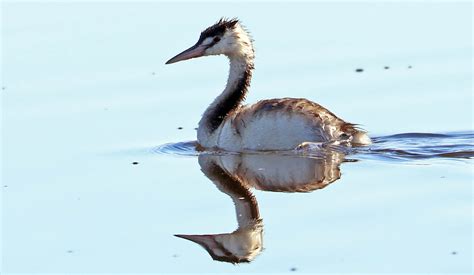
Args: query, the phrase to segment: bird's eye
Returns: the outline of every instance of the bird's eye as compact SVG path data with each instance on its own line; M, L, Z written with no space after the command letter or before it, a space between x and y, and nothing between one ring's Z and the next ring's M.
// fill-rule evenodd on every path
M221 38L216 36L216 37L213 38L213 42L216 43L220 41L221 39Z

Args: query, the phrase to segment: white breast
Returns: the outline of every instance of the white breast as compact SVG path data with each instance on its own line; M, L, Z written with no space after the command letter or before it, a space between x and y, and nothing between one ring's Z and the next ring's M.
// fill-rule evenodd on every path
M327 137L311 122L299 115L282 115L278 113L268 113L268 114L260 116L246 118L237 116L227 120L222 126L217 142L217 147L227 150L235 151L248 150L290 150L294 149L303 142L308 141L327 141Z

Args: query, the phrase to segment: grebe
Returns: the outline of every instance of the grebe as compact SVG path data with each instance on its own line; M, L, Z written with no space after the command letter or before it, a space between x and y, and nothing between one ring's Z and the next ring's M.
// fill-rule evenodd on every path
M172 58L165 63L167 64L208 55L226 55L230 61L230 69L227 84L224 90L211 104L206 110L201 118L197 132L198 143L204 148L215 148L232 151L257 150L292 150L303 144L326 142L341 142L354 145L366 145L372 143L366 132L359 129L353 124L344 121L322 106L306 99L298 98L287 98L263 100L249 106L241 105L248 91L254 66L254 50L250 36L237 19L226 19L222 18L218 22L204 30L195 45Z

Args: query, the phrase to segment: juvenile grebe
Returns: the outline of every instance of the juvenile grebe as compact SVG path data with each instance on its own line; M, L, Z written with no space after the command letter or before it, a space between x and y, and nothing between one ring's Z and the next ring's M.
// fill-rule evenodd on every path
M364 145L372 143L366 132L356 128L354 124L347 123L322 106L306 99L296 98L287 98L263 100L249 106L241 105L248 91L254 66L254 50L250 36L237 19L220 19L217 23L204 30L195 45L172 58L165 63L169 64L193 58L210 55L226 55L230 61L230 70L226 88L212 103L205 111L200 121L197 133L198 143L205 148L218 148L231 151L254 150L288 150L295 149L300 145L315 142L341 141L355 145Z

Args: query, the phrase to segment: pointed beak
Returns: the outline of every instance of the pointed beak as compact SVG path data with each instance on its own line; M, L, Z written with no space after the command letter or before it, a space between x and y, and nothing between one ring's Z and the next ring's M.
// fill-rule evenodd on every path
M164 64L170 64L185 60L203 56L206 49L206 47L205 46L196 44L188 49L180 53L169 60Z
M176 234L174 236L188 240L196 243L203 246L207 247L211 246L209 245L214 241L212 235L190 235Z

